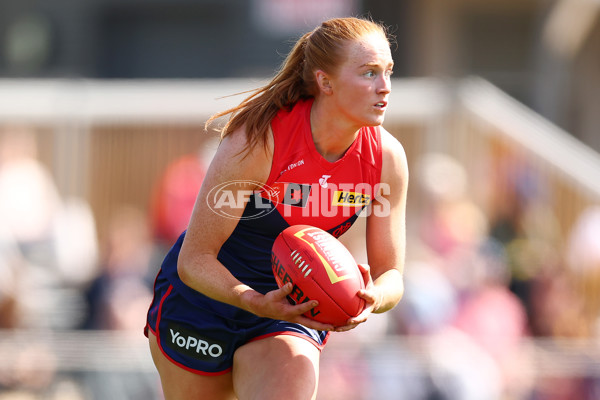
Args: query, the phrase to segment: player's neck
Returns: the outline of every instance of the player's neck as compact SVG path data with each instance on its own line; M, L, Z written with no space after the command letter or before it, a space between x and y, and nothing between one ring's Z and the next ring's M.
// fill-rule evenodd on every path
M344 119L335 117L334 113L328 111L327 108L319 104L315 101L310 113L310 121L312 137L313 141L318 152L328 161L333 162L341 158L352 144L358 134L359 129L349 124L344 124Z

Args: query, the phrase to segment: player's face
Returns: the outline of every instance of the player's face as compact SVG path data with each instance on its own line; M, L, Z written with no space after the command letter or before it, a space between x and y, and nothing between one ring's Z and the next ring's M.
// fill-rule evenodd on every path
M341 113L352 124L358 127L382 125L391 90L391 77L393 65L390 48L386 39L378 34L371 34L358 41L349 42L346 46L346 59L340 67L332 80L333 86L333 98Z

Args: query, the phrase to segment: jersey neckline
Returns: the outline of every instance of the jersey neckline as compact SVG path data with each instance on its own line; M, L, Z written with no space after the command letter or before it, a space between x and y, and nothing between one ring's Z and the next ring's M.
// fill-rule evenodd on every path
M345 152L341 158L333 162L329 161L322 156L317 149L312 137L312 132L310 118L310 114L315 98L308 100L304 111L305 125L304 123L303 134L310 154L324 169L332 169L341 163L354 152L358 142L363 134L363 128L359 129L359 133L352 143Z

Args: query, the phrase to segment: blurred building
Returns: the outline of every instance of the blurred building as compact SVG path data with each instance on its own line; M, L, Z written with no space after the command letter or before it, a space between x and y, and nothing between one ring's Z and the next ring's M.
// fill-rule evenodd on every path
M302 0L96 0L14 1L2 0L0 4L0 77L136 78L201 78L270 76L297 36L315 25L323 16L368 15L390 26L397 42L394 48L397 76L462 77L468 75L482 76L591 146L600 151L600 114L596 111L600 100L600 24L598 16L599 0L494 0L484 1L462 0Z

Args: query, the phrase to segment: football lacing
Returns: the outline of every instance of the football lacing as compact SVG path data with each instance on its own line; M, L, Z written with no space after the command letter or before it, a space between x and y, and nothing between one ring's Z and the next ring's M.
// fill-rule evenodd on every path
M312 269L309 269L309 264L305 262L302 258L301 254L296 250L294 250L291 254L292 259L298 268L304 273L304 277L306 278L312 271Z

